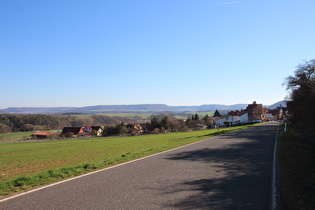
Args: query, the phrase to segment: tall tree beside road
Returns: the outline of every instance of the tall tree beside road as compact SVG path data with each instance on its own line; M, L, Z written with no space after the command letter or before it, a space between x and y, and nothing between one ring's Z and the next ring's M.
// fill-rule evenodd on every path
M311 59L313 60L305 61L297 66L294 76L287 77L285 83L287 88L290 92L289 99L287 103L289 111L291 115L291 120L294 124L299 130L303 130L303 134L307 137L315 136L315 111L314 107L315 103L315 59Z

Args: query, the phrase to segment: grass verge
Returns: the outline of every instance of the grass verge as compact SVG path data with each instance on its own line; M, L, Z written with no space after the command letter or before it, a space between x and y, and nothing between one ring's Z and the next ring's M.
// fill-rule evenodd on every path
M315 149L314 145L310 144L302 138L300 134L293 129L292 127L288 126L287 132L283 133L283 127L282 127L278 144L279 171L280 185L280 201L281 209L315 209L315 192Z
M175 133L156 135L149 135L132 137L103 138L96 140L74 140L47 142L21 143L17 144L2 144L0 150L0 160L3 164L0 175L6 175L6 178L2 177L0 184L0 196L5 196L62 180L118 164L150 155L195 142L214 136L244 128L250 126L237 126L239 127L225 128L219 131L215 129L193 132ZM20 172L14 175L12 175L16 171Z

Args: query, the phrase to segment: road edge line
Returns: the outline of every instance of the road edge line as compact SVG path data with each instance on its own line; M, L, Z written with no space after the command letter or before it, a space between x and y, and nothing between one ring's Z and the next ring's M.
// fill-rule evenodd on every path
M280 124L279 122L274 146L273 160L272 173L272 197L271 208L272 210L276 210L277 208L277 187L276 183L277 179L277 154L278 140L280 128Z

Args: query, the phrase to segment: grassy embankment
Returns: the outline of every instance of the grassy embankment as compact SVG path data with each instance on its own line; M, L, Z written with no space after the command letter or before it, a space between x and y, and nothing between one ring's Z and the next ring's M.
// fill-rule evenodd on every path
M132 160L177 147L202 140L217 135L249 126L240 126L238 127L220 129L220 133L217 129L189 132L164 134L156 135L148 135L129 137L118 137L106 138L63 140L26 143L19 143L1 144L0 151L0 161L1 165L0 172L0 196L9 195L13 193L30 189L38 186L47 184L96 170Z
M281 209L315 209L315 146L309 143L303 139L299 133L295 131L292 127L288 126L287 132L283 132L283 125L282 127L278 145L279 168L280 188L280 199Z

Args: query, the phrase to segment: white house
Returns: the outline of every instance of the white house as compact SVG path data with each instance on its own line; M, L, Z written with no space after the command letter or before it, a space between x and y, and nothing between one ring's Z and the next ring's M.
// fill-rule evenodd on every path
M221 127L221 126L225 126L226 118L221 118L223 119L217 119L215 120L215 124Z
M249 121L248 114L247 112L245 113L240 116L240 123L244 123Z
M226 121L228 123L240 122L240 120L241 112L239 111L230 111L228 114Z

